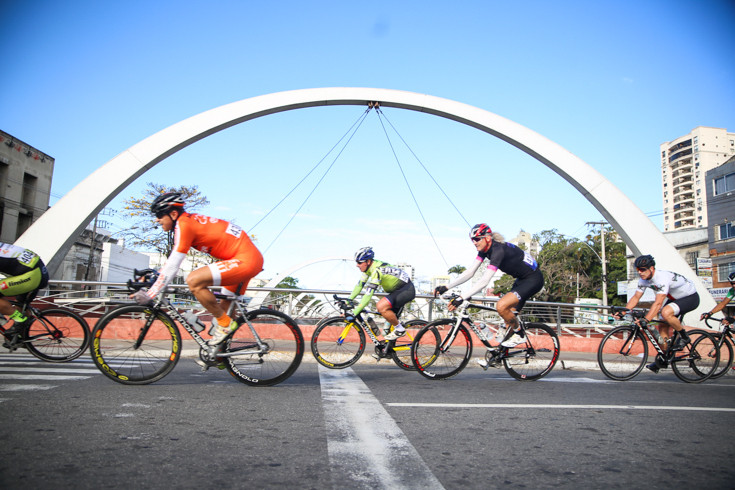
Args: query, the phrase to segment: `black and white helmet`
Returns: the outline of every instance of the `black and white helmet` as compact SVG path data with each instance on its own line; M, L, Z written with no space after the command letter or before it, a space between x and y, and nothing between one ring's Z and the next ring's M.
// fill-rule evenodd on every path
M157 196L153 201L150 208L151 214L152 214L159 218L167 214L173 210L183 210L185 203L180 192L169 192Z

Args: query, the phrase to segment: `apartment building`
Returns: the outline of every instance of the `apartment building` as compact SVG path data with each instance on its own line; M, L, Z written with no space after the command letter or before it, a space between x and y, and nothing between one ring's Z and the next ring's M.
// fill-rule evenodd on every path
M708 228L707 203L707 194L705 184L705 173L723 163L735 154L735 133L728 133L726 129L698 126L686 135L660 145L661 157L662 187L664 218L664 232L695 228Z

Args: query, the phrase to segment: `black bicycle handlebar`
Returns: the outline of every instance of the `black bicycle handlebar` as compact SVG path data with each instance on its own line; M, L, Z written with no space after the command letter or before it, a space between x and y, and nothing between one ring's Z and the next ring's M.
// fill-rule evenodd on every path
M130 291L137 291L143 288L150 288L158 278L159 274L156 270L148 268L143 270L134 269L134 279L127 280L127 286Z

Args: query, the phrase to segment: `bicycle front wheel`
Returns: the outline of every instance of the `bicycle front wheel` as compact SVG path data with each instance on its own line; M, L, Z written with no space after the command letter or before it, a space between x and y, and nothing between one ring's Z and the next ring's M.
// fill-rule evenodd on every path
M406 335L397 339L393 347L392 358L396 365L405 370L413 371L417 368L415 368L411 359L411 346L417 334L427 323L425 320L416 319L405 323Z
M710 333L703 331L688 331L690 341L683 351L677 353L671 363L672 370L677 377L683 381L691 383L699 383L711 377L716 370L718 365L720 354L720 350L715 339Z
M252 386L272 386L289 378L297 369L302 361L304 350L304 342L303 335L297 323L287 315L281 312L268 309L258 309L247 313L248 322L242 325L227 339L223 350L225 363L229 373L239 381Z
M166 313L142 306L132 305L114 309L99 319L92 332L91 352L93 360L100 371L115 382L131 385L138 385L151 383L161 379L173 370L180 356L181 350L181 335L175 323Z
M718 378L729 372L733 365L733 346L729 337L721 332L719 333L712 334L716 341L719 347L720 360L715 371L710 377L710 379Z
M467 366L472 354L472 340L469 332L465 326L461 325L455 329L457 319L448 318L437 320L428 324L421 329L412 343L411 354L412 363L421 375L429 379L447 379L460 373Z
M89 346L90 338L90 331L87 322L79 315L69 310L58 308L53 308L42 311L35 317L35 321L30 325L25 335L26 341L25 345L34 356L45 361L60 363L73 360L81 356Z
M524 344L520 344L516 347L509 349L503 361L506 370L514 379L530 381L542 378L553 369L559 357L560 348L557 334L547 325L538 323L530 323L525 325L526 340Z
M601 370L608 378L619 381L629 380L639 374L643 368L648 355L648 343L643 334L632 325L625 325L611 329L603 338L598 348L597 359Z
M313 333L310 344L313 355L319 364L332 369L341 369L351 366L357 362L362 355L366 347L366 339L364 331L355 323L347 323L342 316L332 318L320 324Z

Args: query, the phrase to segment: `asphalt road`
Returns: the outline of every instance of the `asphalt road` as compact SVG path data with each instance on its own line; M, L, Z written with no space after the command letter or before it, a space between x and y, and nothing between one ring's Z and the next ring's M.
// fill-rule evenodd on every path
M0 488L25 488L309 488L665 488L695 485L700 488L732 488L735 475L735 375L697 385L682 383L669 370L656 375L646 372L629 382L610 382L599 371L565 370L558 366L544 381L515 382L502 370L483 371L472 366L450 381L431 381L387 363L362 363L348 370L329 371L307 358L293 377L275 388L248 387L221 371L201 372L191 359L182 359L172 374L151 386L124 386L101 376L87 358L56 366L14 353L0 356L0 408L4 417L0 433Z

